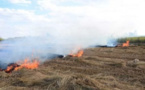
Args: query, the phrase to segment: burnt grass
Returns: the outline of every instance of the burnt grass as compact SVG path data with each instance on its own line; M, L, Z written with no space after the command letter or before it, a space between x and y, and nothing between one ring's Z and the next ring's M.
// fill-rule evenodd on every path
M84 54L83 56L79 58L75 57L70 57L68 56L64 58L57 58L52 60L48 60L41 64L38 69L32 70L23 69L16 71L11 72L13 73L8 74L4 72L0 72L0 90L145 90L145 46L135 46L133 47L129 47L125 48L121 47L117 47L111 48L107 47L95 48L91 48L84 50ZM135 61L135 59L137 59L140 61Z

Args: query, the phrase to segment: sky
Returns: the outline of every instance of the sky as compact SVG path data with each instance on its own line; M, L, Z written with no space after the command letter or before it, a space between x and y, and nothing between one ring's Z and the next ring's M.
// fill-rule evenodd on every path
M108 40L106 39L113 37L113 38L117 37L130 36L144 36L145 34L145 11L144 13L145 5L145 0L0 0L0 37L7 38L33 36L48 36L55 37L56 40L61 39L77 40L80 41L84 42L96 39L100 40L101 39L100 43L105 42Z

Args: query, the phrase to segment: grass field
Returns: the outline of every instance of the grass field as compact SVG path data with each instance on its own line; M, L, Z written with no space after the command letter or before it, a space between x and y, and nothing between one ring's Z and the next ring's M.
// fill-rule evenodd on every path
M0 72L0 90L145 90L145 46L138 46L134 47L124 47L106 48L108 47L100 48L91 48L84 50L84 54L81 58L73 57L58 58L42 63L38 69L32 70L23 69L16 71L15 71L10 74L8 74L4 72ZM135 59L140 59L138 60L133 60Z

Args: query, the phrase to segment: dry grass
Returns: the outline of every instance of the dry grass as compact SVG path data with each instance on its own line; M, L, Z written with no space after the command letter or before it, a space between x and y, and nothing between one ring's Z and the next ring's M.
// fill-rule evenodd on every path
M59 59L59 58L44 62L38 69L32 70L22 69L18 71L15 71L10 74L8 74L4 72L0 72L0 90L144 90L145 88L145 58L144 54L145 50L144 49L145 47L141 46L143 47L137 47L121 48L122 47L115 48L96 48L86 49L83 57L79 58L73 57L66 57L62 59ZM137 62L133 61L137 58L141 60Z

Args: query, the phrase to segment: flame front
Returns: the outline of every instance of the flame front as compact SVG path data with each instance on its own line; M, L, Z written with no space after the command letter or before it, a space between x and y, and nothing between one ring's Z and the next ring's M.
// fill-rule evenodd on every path
M129 40L125 42L127 43L123 43L122 46L124 47L128 47L129 45L129 41Z
M73 57L81 57L83 55L84 51L83 50L79 50L76 54L71 54L73 53L69 54L69 55Z
M19 65L15 63L10 63L12 64L9 64L7 68L4 70L6 73L11 73L14 69L15 71L15 68L19 67ZM3 71L2 69L1 71Z
M30 69L34 69L38 68L39 64L39 62L37 60L31 61L29 59L25 59L24 61L20 66L15 68L15 70L22 69L23 68Z
M25 59L24 62L14 63L9 64L6 69L0 69L0 71L5 71L7 73L11 73L12 71L16 71L23 68L30 69L34 69L38 68L39 64L39 61L35 60L31 61L29 59Z

